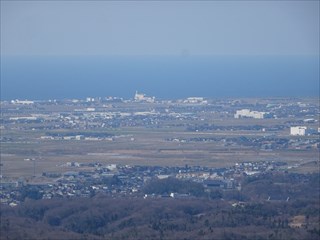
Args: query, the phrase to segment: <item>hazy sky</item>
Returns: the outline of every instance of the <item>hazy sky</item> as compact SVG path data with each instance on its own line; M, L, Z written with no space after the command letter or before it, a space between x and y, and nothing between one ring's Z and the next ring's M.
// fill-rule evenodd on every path
M195 54L313 54L319 55L319 1L204 1L200 2L194 1L119 1L67 1L1 1L1 55L88 55L95 54L106 55L123 54L127 55L146 54Z

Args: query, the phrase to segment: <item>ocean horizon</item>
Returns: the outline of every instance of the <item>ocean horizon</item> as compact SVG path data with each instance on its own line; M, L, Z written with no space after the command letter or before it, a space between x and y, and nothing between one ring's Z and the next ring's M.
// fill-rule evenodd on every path
M212 98L263 97L319 97L319 56L194 56L182 55L180 56L45 56L1 56L1 100L24 99L31 99L35 100L76 98L81 99L87 97L105 97L110 96L126 98L132 98L136 90L160 99L175 99L196 96Z

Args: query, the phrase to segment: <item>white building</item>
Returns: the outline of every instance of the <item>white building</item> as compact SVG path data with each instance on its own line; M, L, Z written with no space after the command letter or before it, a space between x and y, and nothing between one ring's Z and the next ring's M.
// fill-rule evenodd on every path
M111 171L116 171L117 169L117 165L115 164L110 164L106 166L107 169Z
M174 193L170 193L170 197L175 198L188 198L191 196L188 194Z
M250 111L250 109L243 109L241 110L237 110L235 114L234 113L234 118L248 118L263 119L265 116L266 112Z
M88 97L86 98L86 102L94 102L96 100L94 98Z
M147 97L145 94L139 93L136 91L134 98L135 101L140 102L142 101L149 102L153 103L155 101L155 97Z
M24 100L12 100L11 103L14 104L18 104L27 105L34 104L34 101Z
M207 104L208 102L202 97L190 97L183 101L184 103L197 104Z
M296 126L294 127L290 127L290 135L306 136L304 135L308 134L308 130L306 126Z

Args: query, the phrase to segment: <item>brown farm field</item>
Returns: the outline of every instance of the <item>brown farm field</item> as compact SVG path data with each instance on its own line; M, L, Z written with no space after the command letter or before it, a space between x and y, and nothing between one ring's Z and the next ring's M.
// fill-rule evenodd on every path
M68 162L91 163L98 162L105 164L136 165L179 166L183 166L187 165L194 166L198 165L218 168L231 166L238 162L269 161L283 161L293 165L300 164L299 168L294 171L302 171L313 172L318 170L318 164L319 154L318 149L298 150L286 149L272 150L272 151L257 149L251 146L246 146L234 144L227 146L222 141L206 142L201 141L195 142L168 141L167 139L222 138L233 138L244 137L263 136L262 132L242 132L244 131L226 132L221 131L215 132L190 132L179 129L154 129L138 127L120 129L108 131L118 135L113 141L103 140L96 141L78 140L43 140L38 138L44 133L37 131L20 131L13 133L8 133L4 132L4 135L11 135L20 136L20 141L1 143L1 161L2 175L5 177L32 177L35 171L36 176L40 176L44 172L64 172L70 169L62 165ZM310 165L310 162L316 163ZM31 160L34 159L35 163Z

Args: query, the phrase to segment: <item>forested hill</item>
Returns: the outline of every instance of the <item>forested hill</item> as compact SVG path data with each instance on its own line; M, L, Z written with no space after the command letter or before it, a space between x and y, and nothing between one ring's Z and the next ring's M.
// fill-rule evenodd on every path
M272 239L276 240L294 239L298 240L305 239L319 239L320 235L319 220L319 173L303 178L304 175L284 174L276 174L267 176L248 177L243 183L240 196L223 192L217 198L209 198L204 196L183 198L158 197L154 198L132 197L114 197L103 195L96 195L90 198L54 199L33 200L28 198L20 205L13 207L1 205L1 239L157 239ZM161 181L155 181L146 186L145 192L168 191L163 186ZM181 183L170 180L165 180L180 186ZM232 196L243 200L233 199ZM285 196L292 196L288 200ZM189 188L183 188L186 192ZM265 198L270 194L270 198Z

